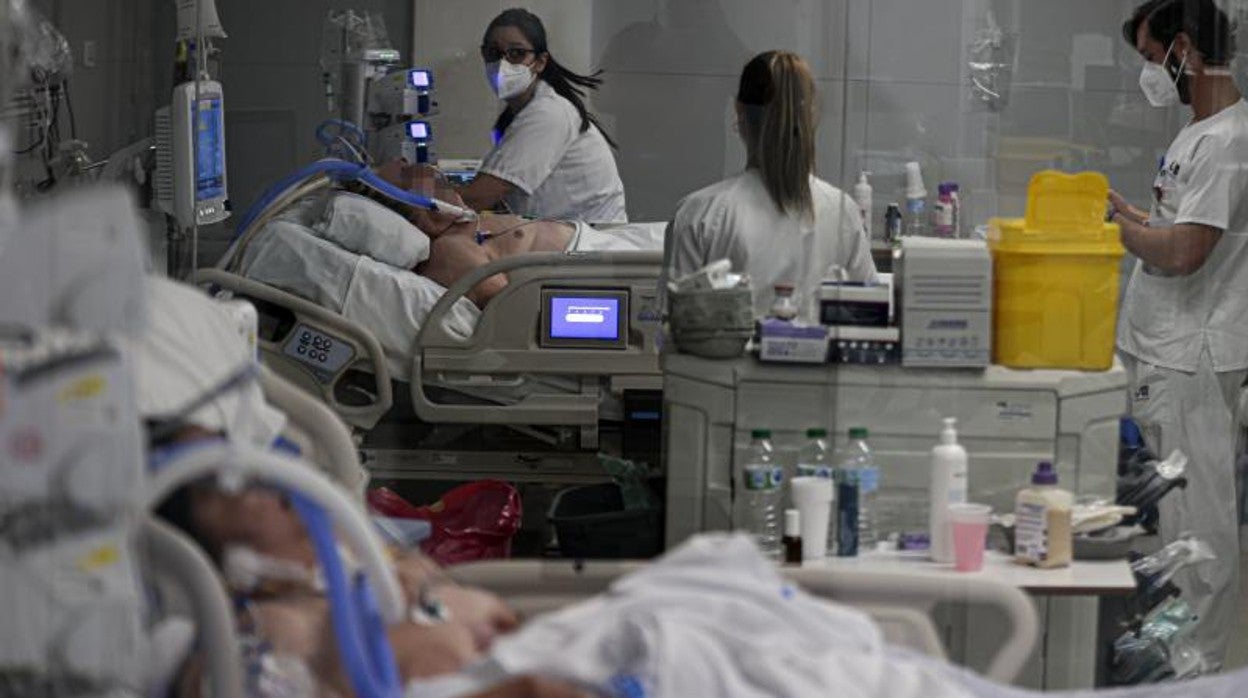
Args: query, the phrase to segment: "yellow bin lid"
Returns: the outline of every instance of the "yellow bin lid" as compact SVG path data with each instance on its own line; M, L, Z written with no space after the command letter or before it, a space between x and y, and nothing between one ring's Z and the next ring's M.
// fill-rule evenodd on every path
M1123 254L1118 225L1105 222L1104 217L1109 188L1108 180L1102 173L1089 171L1072 174L1046 169L1033 175L1028 188L1028 198L1025 218L993 218L989 224L989 244L992 251L1058 254Z

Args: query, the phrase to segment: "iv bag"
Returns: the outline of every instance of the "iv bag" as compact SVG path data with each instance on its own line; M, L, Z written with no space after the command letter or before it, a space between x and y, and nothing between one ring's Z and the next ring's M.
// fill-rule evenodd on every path
M214 0L175 0L177 12L177 40L194 41L201 29L205 38L223 38L227 37L220 22ZM196 15L196 7L200 13L197 19Z

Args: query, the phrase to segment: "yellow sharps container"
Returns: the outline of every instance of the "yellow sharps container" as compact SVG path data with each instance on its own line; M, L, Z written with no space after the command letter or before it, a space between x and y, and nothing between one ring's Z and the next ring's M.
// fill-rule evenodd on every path
M1118 225L1103 221L1109 185L1105 175L1094 171L1070 174L1049 170L1036 173L1030 180L1025 218L1017 219L994 218L990 222L989 247L994 259L994 363L1015 368L1051 368L1107 371L1113 362L1121 258L1124 252Z

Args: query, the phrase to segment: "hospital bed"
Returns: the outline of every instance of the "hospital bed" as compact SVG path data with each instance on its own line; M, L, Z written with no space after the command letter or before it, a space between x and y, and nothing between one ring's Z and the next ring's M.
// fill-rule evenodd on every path
M311 223L313 206L294 201L288 210L252 227L215 269L202 271L198 281L254 302L261 316L258 342L268 367L318 398L358 431L369 471L380 477L416 479L498 477L521 481L593 481L604 477L595 454L601 450L620 452L626 403L636 394L656 396L662 384L657 355L660 314L656 288L661 265L662 224L631 228L648 249L529 254L493 261L446 289L426 278L349 251L319 236ZM613 341L561 342L550 333L553 297L611 298L622 317ZM503 272L510 283L480 311L465 296L479 281ZM657 410L644 415L652 422L657 456ZM318 191L312 186L300 192L306 201Z
M845 570L785 568L785 576L813 595L857 607L873 618L889 643L934 657L946 658L945 648L931 615L936 604L953 601L996 609L1006 625L1006 637L988 664L984 676L1007 684L1015 680L1035 651L1039 637L1036 609L1023 592L1012 586L974 577L958 579L919 578L911 575ZM459 582L490 590L508 602L522 617L530 618L607 591L614 580L647 564L640 561L601 561L579 562L516 559L479 562L449 568L450 575ZM268 371L261 378L268 401L286 413L289 419L287 435L301 442L308 461L353 490L362 472L347 429L324 405Z
M1024 594L1014 587L981 578L947 579L919 579L905 574L805 568L784 568L784 575L810 594L852 606L868 614L881 629L887 643L943 659L947 653L930 614L938 603L954 601L997 609L1007 625L1006 638L988 664L985 677L1007 684L1015 680L1031 657L1039 637L1036 610ZM523 618L538 615L607 591L616 579L640 568L646 563L595 561L581 563L541 560L513 560L474 563L450 568L451 576L461 583L488 589L508 602Z
M942 659L946 653L930 614L936 604L950 601L996 608L1006 627L1006 635L982 673L985 677L1001 684L1012 684L1036 649L1038 636L1036 611L1025 595L1014 587L973 576L943 579L851 570L785 568L785 576L815 596L850 605L867 613L880 627L888 644ZM451 568L450 573L457 581L491 590L503 598L524 617L533 617L607 591L614 580L647 564L639 561L576 563L564 561L512 560L475 563ZM346 426L317 400L272 374L262 377L267 400L287 413L290 420L286 434L296 439L303 438L307 455L317 454L311 463L349 489L355 489L360 469ZM1200 683L1145 687L1118 694L1121 698L1192 698L1198 695L1235 695L1235 674ZM238 674L225 666L238 654L230 651L216 655L209 653L222 686ZM229 624L211 623L200 633L224 643L235 637ZM1001 686L977 695L1026 696L1036 695ZM199 601L205 613L226 609L223 599ZM180 575L183 580L194 581L192 570L204 568L202 555L199 563L190 562ZM201 575L198 587L211 598L220 590L206 589ZM1094 691L1064 695L1095 698Z

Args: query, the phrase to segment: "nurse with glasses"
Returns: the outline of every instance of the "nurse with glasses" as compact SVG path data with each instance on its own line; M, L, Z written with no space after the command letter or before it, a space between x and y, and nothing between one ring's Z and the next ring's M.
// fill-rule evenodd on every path
M511 212L526 216L602 223L627 221L624 191L611 149L616 145L603 131L596 117L586 109L583 98L585 89L597 89L602 80L594 75L579 75L563 67L549 54L544 26L538 17L523 9L510 9L495 17L486 30L481 49L487 80L505 106L494 126L494 147L485 157L476 177L459 191L465 203L477 210L492 209L504 203Z

